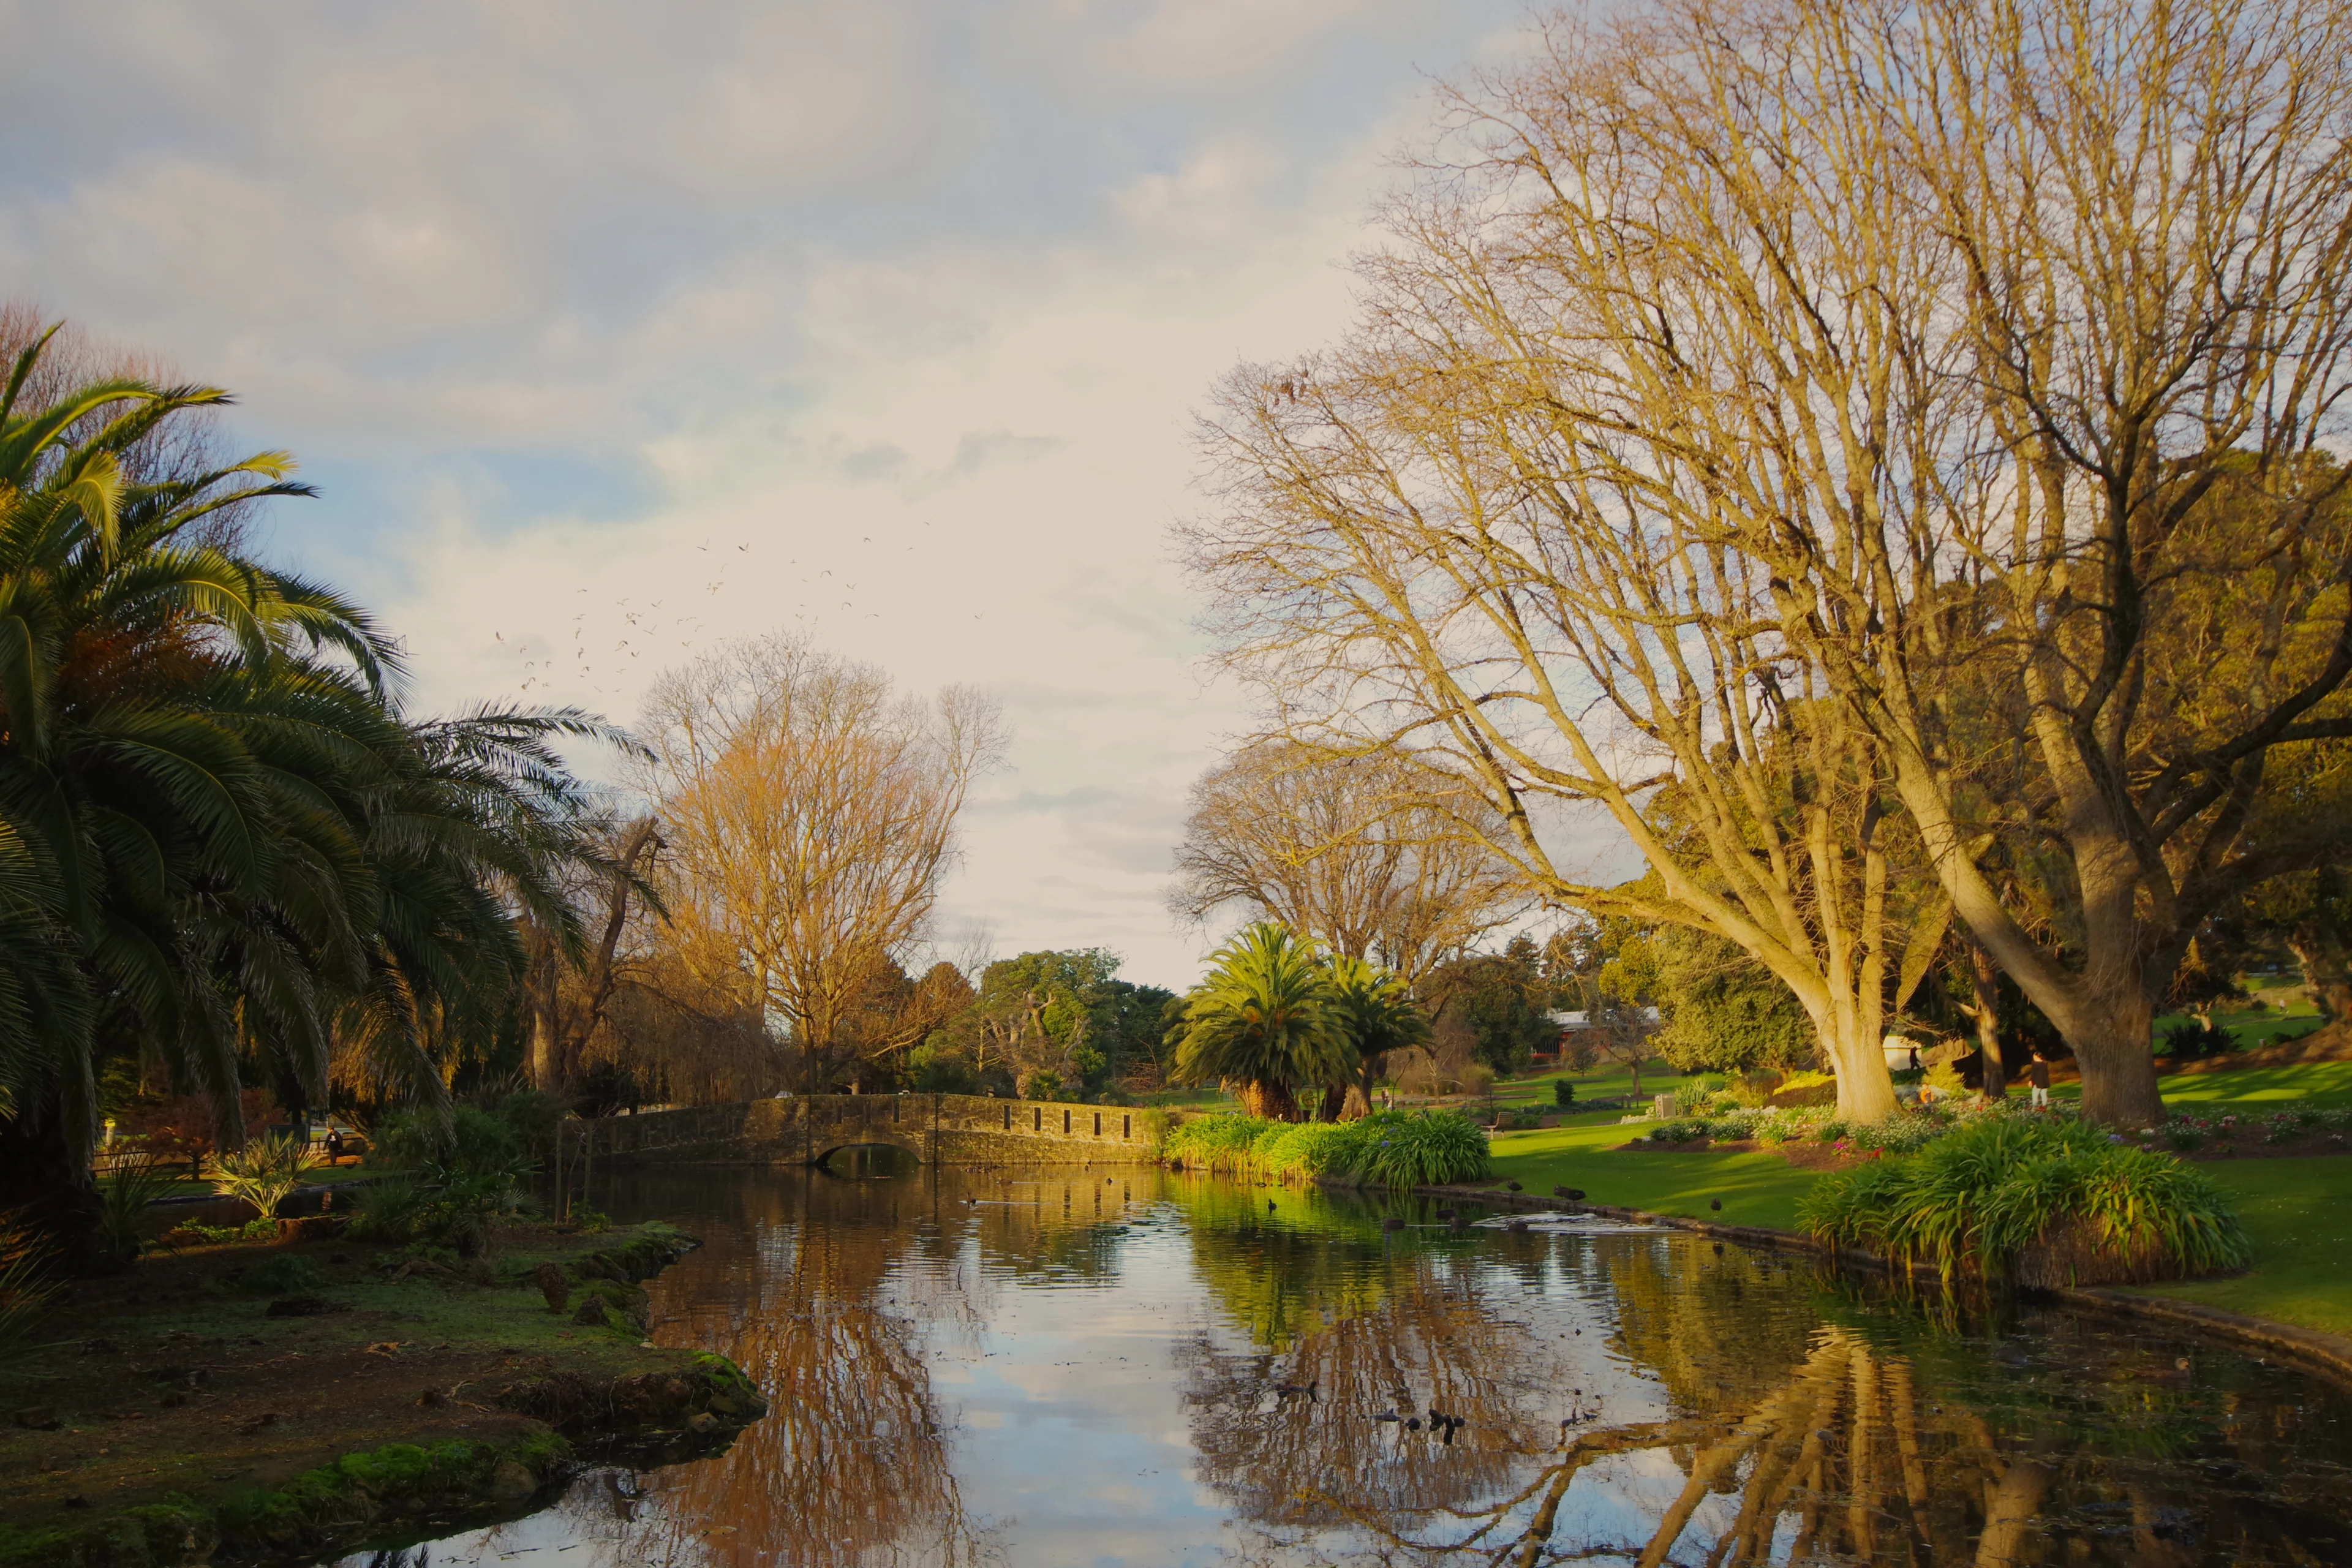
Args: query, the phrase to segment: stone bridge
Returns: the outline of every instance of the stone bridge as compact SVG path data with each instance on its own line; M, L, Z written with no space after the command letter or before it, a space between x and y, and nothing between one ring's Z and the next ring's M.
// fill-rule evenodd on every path
M578 1159L621 1164L684 1163L797 1164L820 1163L840 1148L886 1143L906 1151L929 1164L1011 1164L1152 1162L1158 1156L1146 1113L1134 1108L1008 1100L960 1095L911 1094L797 1096L560 1123L566 1165Z

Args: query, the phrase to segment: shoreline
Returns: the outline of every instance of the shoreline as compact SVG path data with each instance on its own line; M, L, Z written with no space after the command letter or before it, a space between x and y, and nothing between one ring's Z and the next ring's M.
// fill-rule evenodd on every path
M596 1450L638 1451L655 1463L719 1452L767 1407L740 1370L721 1356L652 1344L642 1283L657 1276L698 1245L676 1229L653 1224L585 1237L536 1225L502 1227L495 1238L499 1263L446 1264L398 1250L309 1236L280 1244L202 1247L143 1258L124 1275L77 1283L57 1318L88 1337L46 1346L17 1360L0 1378L0 1565L257 1563L396 1544L534 1510Z
M2352 1338L2209 1306L2105 1288L2063 1287L2043 1293L2071 1306L2163 1321L2170 1326L2191 1329L2251 1347L2331 1378L2352 1390ZM1663 1226L1764 1249L1803 1252L1838 1264L1884 1273L1896 1272L1896 1266L1876 1255L1851 1248L1832 1249L1802 1234L1759 1226L1731 1225L1626 1207L1470 1184L1416 1186L1406 1190L1417 1195L1480 1203L1502 1208L1572 1211L1648 1225ZM1934 1278L1932 1272L1911 1268L1903 1271Z

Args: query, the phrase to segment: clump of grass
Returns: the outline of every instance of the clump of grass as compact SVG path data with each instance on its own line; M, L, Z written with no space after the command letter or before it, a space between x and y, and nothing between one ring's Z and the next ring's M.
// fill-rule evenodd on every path
M1374 1185L1404 1186L1479 1180L1492 1174L1486 1135L1467 1117L1453 1110L1391 1110L1343 1123L1285 1123L1237 1115L1202 1116L1171 1130L1161 1147L1166 1155L1223 1173L1308 1176L1328 1175Z
M100 1188L96 1234L102 1250L125 1262L136 1258L144 1247L149 1205L168 1191L175 1178L152 1159L120 1164Z
M1368 1184L1402 1187L1476 1181L1492 1175L1491 1155L1486 1133L1467 1118L1451 1110L1379 1111L1346 1126L1350 1136L1339 1173Z
M1161 1144L1162 1152L1168 1157L1216 1171L1241 1173L1249 1170L1253 1144L1268 1129L1282 1125L1261 1119L1235 1114L1213 1114L1188 1119L1169 1131Z
M2203 1172L2162 1155L2114 1142L2100 1130L2072 1120L2001 1117L1963 1124L1914 1153L1821 1179L1799 1204L1800 1222L1809 1234L1831 1245L1864 1248L1902 1264L1931 1267L1947 1281L1961 1271L1994 1276L2014 1273L2021 1258L2035 1247L2084 1256L2084 1267L2116 1279L2200 1274L2243 1267L2252 1255L2246 1235L2221 1191Z

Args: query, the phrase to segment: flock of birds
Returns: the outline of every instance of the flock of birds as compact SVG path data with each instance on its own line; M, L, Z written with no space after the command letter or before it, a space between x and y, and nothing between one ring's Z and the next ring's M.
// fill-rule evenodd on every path
M559 684L576 690L582 684L605 697L625 694L637 684L630 673L648 653L663 654L672 647L691 654L703 634L706 616L664 612L667 600L658 599L639 607L625 596L613 606L620 634L607 649L600 637L590 640L592 609L574 614L569 644L551 647L529 633L508 640L502 628L493 628L494 643L520 657L520 692L551 691ZM800 578L801 594L789 617L803 623L824 619L837 594L840 610L857 614L859 584L828 567ZM710 559L713 570L701 589L712 604L730 584L731 572L753 552L750 542L722 542L715 552L712 540L705 539L693 551ZM882 611L865 612L863 619L881 618ZM875 536L866 533L859 542L871 547ZM785 568L798 567L797 558L789 558ZM916 544L902 546L904 552L914 552ZM583 586L575 594L585 596L592 591ZM974 620L983 619L985 612L974 612Z

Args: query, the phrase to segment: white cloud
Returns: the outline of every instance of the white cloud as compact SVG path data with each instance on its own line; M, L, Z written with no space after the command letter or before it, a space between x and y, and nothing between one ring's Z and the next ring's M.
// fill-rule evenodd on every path
M443 706L504 692L631 713L654 670L723 637L793 624L919 688L962 680L1002 691L1017 736L1013 768L976 802L947 924L988 921L1001 947L1111 945L1139 979L1185 981L1201 945L1159 902L1186 784L1243 715L1234 692L1203 683L1189 585L1168 558L1167 525L1192 504L1187 413L1234 357L1285 357L1337 331L1349 309L1342 258L1383 174L1379 157L1425 113L1419 70L1490 55L1517 9L1307 1L1118 5L1024 0L988 7L554 5L281 7L0 4L0 47L19 67L1 114L0 268L32 298L240 393L239 437L303 453L329 496L271 524L288 554L351 585L407 635L421 700ZM105 60L113 112L88 115L80 73L37 62Z

